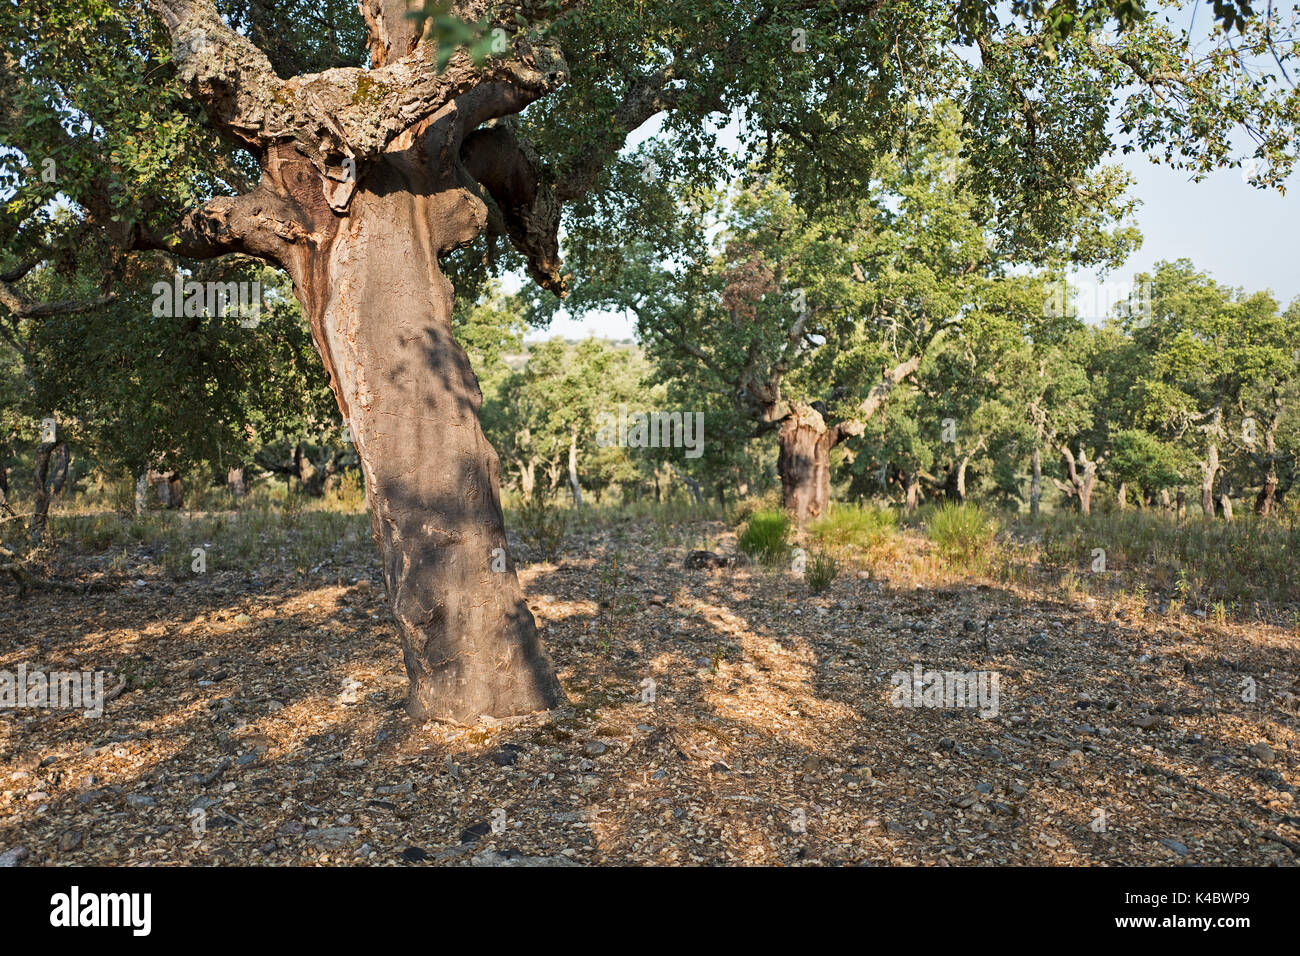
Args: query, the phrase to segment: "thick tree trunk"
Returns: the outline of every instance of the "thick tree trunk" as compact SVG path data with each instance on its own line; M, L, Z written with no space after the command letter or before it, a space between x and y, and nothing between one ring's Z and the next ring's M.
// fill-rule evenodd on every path
M1279 482L1275 472L1265 477L1265 481L1256 497L1255 506L1256 513L1261 516L1267 516L1271 514L1274 506L1276 491Z
M147 471L138 476L135 483L134 498L134 506L135 516L138 518L143 516L147 510L148 506L148 492L150 485Z
M1269 423L1264 435L1264 452L1258 456L1252 454L1252 458L1260 465L1263 473L1261 487L1256 499L1254 509L1260 516L1267 516L1272 513L1279 480L1276 465L1277 454L1276 443L1276 432L1280 418L1280 413L1275 413Z
M441 718L471 724L484 715L500 718L553 708L565 700L510 561L503 572L493 571L494 558L508 551L499 496L499 459L479 426L480 390L468 358L451 333L452 288L438 267L437 255L472 239L483 224L483 205L458 186L452 171L433 176L431 158L417 148L387 154L358 190L335 235L308 250L291 271L345 420L352 425L391 606L399 628L410 687L407 709L416 719Z
M826 427L819 412L800 403L782 423L778 432L778 472L781 480L783 508L793 513L799 525L826 514L829 508L830 488L830 451L836 441L838 431Z
M1226 473L1222 476L1219 500L1220 511L1225 521L1231 522L1234 517L1232 500L1231 495L1231 483Z
M536 463L535 459L529 459L525 462L520 462L520 478L521 490L525 499L531 500L534 494L536 481L535 473Z
M293 460L296 477L298 478L301 490L310 493L310 489L314 482L317 470L315 465L304 451L301 444L295 444L293 451Z
M63 490L69 473L71 461L71 452L66 442L60 441L53 450L50 478L50 489L51 497L60 494Z
M56 446L52 441L40 445L36 451L33 478L33 511L28 524L29 537L34 544L45 538L48 524L48 514L51 497L49 475L51 458Z
M1118 510L1122 512L1127 510L1128 504L1126 482L1121 482L1118 487L1117 492L1117 504Z
M910 472L905 474L905 503L907 512L911 513L917 510L919 502L919 475L915 472Z
M1095 471L1091 471L1086 473L1079 490L1080 512L1085 516L1090 515L1091 507L1091 499L1095 484Z
M1081 514L1085 516L1090 515L1092 493L1095 487L1097 472L1102 459L1089 460L1083 447L1079 450L1077 463L1073 454L1067 445L1063 444L1058 447L1064 457L1070 482L1069 486L1058 483L1062 489L1077 497Z
M1186 507L1187 495L1184 488L1178 487L1176 495L1176 517L1180 522L1186 518Z
M247 494L247 489L243 467L236 468L228 468L226 480L227 486L233 497L238 500L244 498Z
M1206 459L1201 464L1202 475L1201 480L1201 506L1205 517L1214 517L1215 509L1213 489L1215 480L1219 467L1217 443L1209 442Z
M958 463L956 478L956 492L959 503L965 503L967 495L966 486L966 474L968 466L970 460L970 456L965 456Z

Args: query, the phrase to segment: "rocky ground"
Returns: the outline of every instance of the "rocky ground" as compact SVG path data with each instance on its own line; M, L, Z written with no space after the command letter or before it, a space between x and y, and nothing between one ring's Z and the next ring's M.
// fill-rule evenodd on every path
M1146 612L1145 608L944 574L917 581L911 559L928 544L908 534L896 564L846 570L817 597L794 572L754 568L686 569L686 552L632 526L572 541L562 562L529 566L520 575L571 702L562 712L514 724L471 728L413 724L402 708L406 681L375 563L362 558L325 578L306 571L275 579L219 570L179 583L148 569L105 593L0 592L0 668L104 669L119 692L99 720L59 710L0 710L0 864L524 865L529 864L1137 864L1295 865L1300 848L1297 632ZM893 706L894 675L914 668L998 676L998 707ZM719 524L698 529L721 552L735 545Z

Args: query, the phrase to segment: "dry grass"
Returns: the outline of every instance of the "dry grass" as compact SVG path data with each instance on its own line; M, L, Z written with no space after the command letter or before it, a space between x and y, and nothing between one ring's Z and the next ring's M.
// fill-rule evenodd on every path
M363 515L304 512L286 524L273 508L246 514L171 516L145 532L88 521L65 526L64 572L122 582L110 593L0 595L0 667L103 668L129 680L101 720L61 711L0 711L0 850L27 847L27 864L104 863L415 864L468 862L487 848L593 864L1294 864L1300 847L1296 628L1151 610L1156 598L1067 587L1006 532L999 547L1029 562L1023 574L993 558L978 568L953 569L918 530L904 528L862 550L842 541L836 553L846 569L818 596L788 567L685 571L681 558L693 546L735 550L733 524L690 515L588 514L571 523L560 562L528 565L521 578L571 702L549 718L469 730L412 723L401 708L406 682ZM890 706L891 675L913 667L999 675L1000 713ZM169 574L170 554L200 531L212 542L207 574ZM1258 696L1241 699L1248 678Z

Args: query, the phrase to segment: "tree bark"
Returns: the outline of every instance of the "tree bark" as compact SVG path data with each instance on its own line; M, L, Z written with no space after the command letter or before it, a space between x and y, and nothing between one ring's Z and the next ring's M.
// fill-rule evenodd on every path
M52 459L52 466L50 478L50 489L51 497L60 494L63 490L69 473L71 461L71 452L66 442L60 440L53 450Z
M8 478L8 460L9 450L7 445L0 444L0 510L11 516L15 514L8 500L9 491Z
M1039 513L1041 497L1042 475L1041 448L1035 445L1032 456L1032 473L1030 489L1030 514L1036 517Z
M781 480L783 508L793 513L799 526L826 513L829 507L830 489L830 450L837 441L838 429L827 428L820 413L806 404L797 403L790 415L783 420L778 432L778 472Z
M1183 521L1186 516L1186 504L1187 496L1185 488L1179 487L1176 494L1176 517L1179 522Z
M905 504L907 512L911 513L917 510L919 502L919 474L914 471L905 473Z
M429 156L400 153L385 157L357 193L332 242L314 251L296 272L295 284L344 417L353 427L389 597L400 631L410 690L406 709L417 719L440 718L471 724L482 715L501 717L551 709L564 699L510 560L504 573L492 571L494 552L508 553L499 495L499 459L478 425L481 393L468 358L451 333L452 288L438 267L437 254L472 238L482 225L483 207L446 178L426 173Z
M956 477L956 490L957 498L959 503L965 503L967 495L966 488L966 474L968 465L970 460L970 455L961 458L958 463Z
M571 491L576 509L581 509L583 505L581 486L579 482L577 466L577 443L578 433L576 427L571 430L571 438L568 450L568 477Z
M227 486L233 497L237 500L244 498L247 494L247 486L245 480L244 469L242 466L237 468L228 468L226 481Z
M204 259L239 252L275 263L289 272L344 419L353 431L392 611L399 629L410 687L407 709L415 717L472 722L551 709L564 699L511 563L497 560L508 553L499 498L499 459L478 425L481 395L468 358L451 334L452 290L437 258L475 240L491 218L521 254L538 284L564 294L558 251L559 200L529 146L515 137L508 117L564 84L569 70L552 41L519 35L502 53L477 65L463 49L439 65L434 43L421 43L403 0L367 0L362 7L370 44L370 69L340 68L284 80L250 38L225 24L210 0L148 0L171 34L178 75L218 129L257 158L263 173L258 187L244 195L212 199L162 235L134 223L133 246ZM488 13L516 22L490 4L454 7L474 20Z
M1217 444L1211 440L1208 444L1206 458L1201 464L1201 505L1204 515L1211 518L1215 516L1215 509L1213 489L1216 476L1219 469L1219 461Z
M1128 503L1127 498L1127 488L1125 482L1121 482L1118 487L1117 492L1117 504L1118 510L1122 512L1127 510Z
M1231 480L1225 472L1221 479L1219 502L1221 514L1225 521L1231 522L1234 517L1232 500L1231 495Z
M135 483L134 498L134 511L137 518L141 517L146 513L148 506L148 500L147 496L150 485L148 478L148 473L145 472L138 476Z
M521 490L526 500L531 500L534 494L536 479L536 459L530 458L525 461L519 461Z
M28 524L28 531L30 539L34 544L39 542L45 538L48 524L48 513L51 495L49 477L51 457L56 446L56 442L47 442L40 445L36 451L33 476L33 512Z
M1065 460L1070 484L1060 486L1077 498L1081 515L1090 516L1091 498L1095 486L1097 471L1103 459L1089 460L1083 446L1080 447L1077 464L1067 444L1060 444L1059 449Z
M1279 480L1276 466L1277 458L1276 434L1280 421L1282 401L1275 397L1273 412L1264 431L1264 448L1262 453L1248 452L1253 461L1260 467L1262 474L1261 486L1255 502L1254 509L1260 516L1267 516L1272 513Z

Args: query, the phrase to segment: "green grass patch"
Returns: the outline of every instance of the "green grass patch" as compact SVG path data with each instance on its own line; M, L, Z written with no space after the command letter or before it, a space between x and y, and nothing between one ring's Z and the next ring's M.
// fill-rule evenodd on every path
M784 511L759 511L750 517L738 538L738 549L765 564L775 564L785 558L791 528L789 516Z

